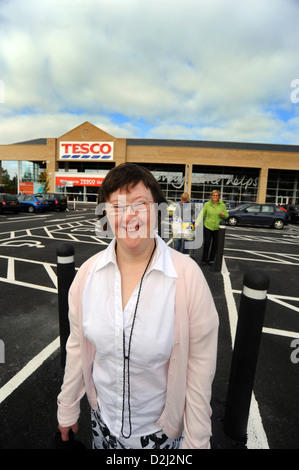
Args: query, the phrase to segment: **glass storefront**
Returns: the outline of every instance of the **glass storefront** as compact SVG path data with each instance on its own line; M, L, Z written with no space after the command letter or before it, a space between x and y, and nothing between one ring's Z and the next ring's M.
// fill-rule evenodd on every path
M103 179L109 170L115 166L115 164L110 162L103 163L95 162L90 162L88 163L79 161L77 162L59 162L59 171L55 173L55 182L56 192L64 193L68 198L69 201L73 201L89 203L96 203L99 188Z
M18 175L19 179L18 184L18 189L19 193L28 194L35 194L41 192L43 192L44 188L40 181L40 174L42 169L45 169L46 165L45 162L20 161L19 161L18 166Z
M259 169L242 168L236 167L205 166L193 165L191 195L193 200L204 202L210 199L212 190L216 189L220 192L222 200L231 207L241 203L255 202L257 198L259 175Z
M256 202L258 193L259 175L260 170L256 168L193 165L192 170L191 197L192 201L204 202L210 199L212 189L218 189L224 202L231 208L241 203ZM98 190L101 183L98 179L103 177L115 164L111 162L104 163L64 162L59 164L59 171L56 175L56 191L65 193L70 201L75 200L79 202L96 202ZM269 170L267 189L266 202L286 204L299 202L299 171ZM182 164L168 164L140 163L138 164L146 167L153 173L160 185L166 198L175 201L179 201L185 187L185 176L186 166ZM57 174L61 179L63 184L58 183ZM81 183L77 179L81 177Z
M299 204L299 171L275 170L269 170L268 174L268 178L266 198L266 202L272 203L283 204Z

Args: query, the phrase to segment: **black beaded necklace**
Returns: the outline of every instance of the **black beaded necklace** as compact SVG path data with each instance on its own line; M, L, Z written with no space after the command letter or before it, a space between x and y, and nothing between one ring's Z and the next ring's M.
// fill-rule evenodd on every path
M136 316L142 286L143 280L152 259L156 248L156 240L154 240L155 244L152 252L146 267L141 278L135 308L131 329L129 339L127 355L125 349L125 331L123 328L123 393L122 416L122 422L121 433L124 438L130 438L132 431L131 417L130 396L130 363L131 343L132 337ZM126 376L126 363L127 365L127 390L128 388L127 397L128 410L129 430L129 434L125 436L124 429L125 400Z

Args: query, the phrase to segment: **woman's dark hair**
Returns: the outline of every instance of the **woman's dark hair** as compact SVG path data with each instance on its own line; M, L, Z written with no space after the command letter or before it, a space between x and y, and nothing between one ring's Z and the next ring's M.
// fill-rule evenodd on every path
M150 190L155 203L159 205L163 203L167 206L167 202L159 184L151 172L146 168L133 163L125 162L111 169L104 179L98 194L98 204L100 205L108 201L112 193L118 190L122 190L129 191L131 187L135 187L138 183L142 182L146 188ZM158 212L158 228L160 231L161 225L161 209ZM107 215L105 211L101 211L99 215L99 219ZM105 232L107 229L107 221L103 226Z
M146 168L133 163L123 163L113 168L106 176L99 190L98 199L99 204L107 201L112 193L120 189L128 191L130 187L133 187L142 182L146 188L148 188L151 192L155 203L166 203L166 200L162 191L157 181L150 171Z

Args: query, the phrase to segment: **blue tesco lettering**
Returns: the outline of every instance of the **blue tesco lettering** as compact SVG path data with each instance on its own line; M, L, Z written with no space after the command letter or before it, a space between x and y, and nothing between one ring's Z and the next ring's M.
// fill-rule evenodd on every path
M290 358L292 363L295 364L299 363L299 339L294 339L291 343L291 348L295 348L294 351L292 351Z

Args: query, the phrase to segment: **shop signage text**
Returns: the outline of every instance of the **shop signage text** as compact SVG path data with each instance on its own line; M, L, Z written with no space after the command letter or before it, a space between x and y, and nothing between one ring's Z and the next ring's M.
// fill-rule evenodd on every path
M56 176L56 185L59 186L59 185L64 186L92 186L96 187L101 185L104 179L104 177L78 177L74 176L70 177L62 176Z
M246 178L244 174L240 177L235 175L210 174L192 173L192 185L208 184L215 185L219 185L223 180L223 184L229 186L236 186L243 187L246 191L250 187L257 187L259 178ZM185 177L181 174L175 173L167 173L157 171L153 173L157 180L162 182L167 181L168 184L172 184L173 188L180 189L184 186Z
M113 142L60 142L59 158L64 160L77 159L84 159L85 161L92 160L113 160Z

